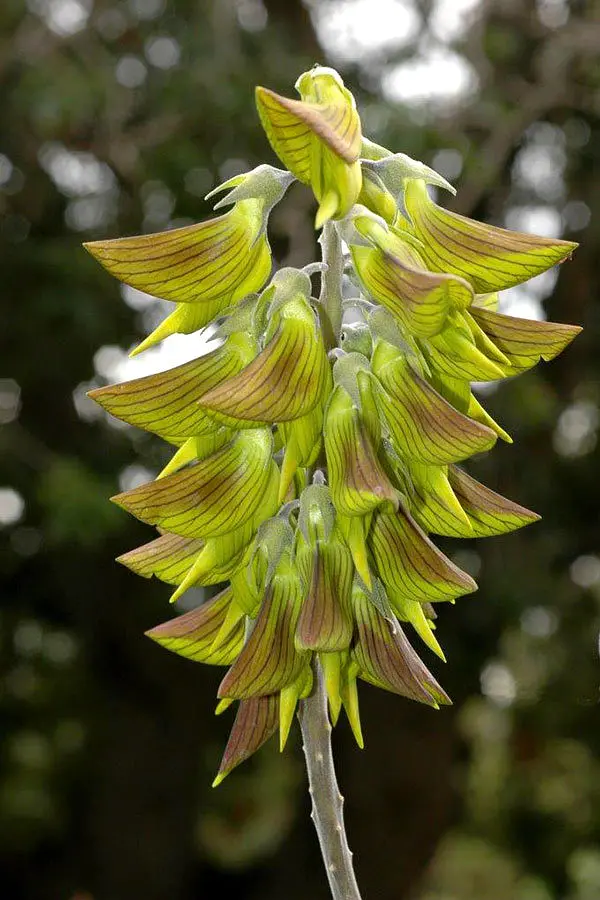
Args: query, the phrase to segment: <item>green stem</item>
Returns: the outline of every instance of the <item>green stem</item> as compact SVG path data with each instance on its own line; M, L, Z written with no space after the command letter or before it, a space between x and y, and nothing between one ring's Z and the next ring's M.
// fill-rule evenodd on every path
M341 285L344 265L341 241L333 222L329 221L324 225L319 241L321 245L322 257L323 262L327 264L327 269L323 273L319 301L326 313L333 333L334 346L339 346L342 320L342 294Z
M301 727L312 806L311 816L314 822L333 900L361 900L353 868L352 857L345 832L343 812L343 798L339 790L334 766L331 742L332 728L328 717L326 688L322 668L316 658L314 668L314 686L311 695L300 703L298 715Z

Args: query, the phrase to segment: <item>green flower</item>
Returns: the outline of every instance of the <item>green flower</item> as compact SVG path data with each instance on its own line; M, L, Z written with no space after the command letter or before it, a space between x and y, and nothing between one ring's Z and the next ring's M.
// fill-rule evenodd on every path
M360 680L436 708L451 702L409 642L402 626L412 629L430 651L444 661L435 632L436 605L475 591L477 584L434 545L431 535L470 539L505 533L535 521L539 516L481 485L458 464L510 437L473 396L471 382L514 377L561 352L580 330L577 326L520 319L499 313L497 292L542 272L571 255L574 244L506 231L450 213L430 200L427 183L454 191L443 178L423 164L363 139L354 100L334 71L317 67L299 78L300 101L257 88L258 111L272 145L289 172L262 166L223 185L231 211L207 222L174 231L86 245L108 270L127 283L176 303L175 310L138 350L176 331L192 331L213 323L216 346L203 356L160 374L90 392L108 412L169 442L175 452L156 480L115 496L114 501L160 533L152 541L119 557L120 562L144 578L156 577L172 586L175 601L190 587L219 585L224 589L200 606L149 631L150 638L188 659L227 667L219 688L219 714L236 702L238 709L215 785L278 730L284 747L298 703L311 692L316 661L323 670L332 723L344 709L359 746L363 746L358 687ZM329 258L319 301L313 297L309 271L283 267L269 280L271 259L266 228L269 213L293 178L311 185L319 203L317 226L328 222L323 241L347 242L348 274L356 292L342 304L353 313L336 347L328 323L329 304L342 296L340 256Z
M329 68L316 66L297 80L296 87L301 97L300 101L282 97L266 88L256 87L257 109L269 141L282 162L298 180L311 186L319 205L315 224L318 229L329 219L343 216L350 211L361 190L362 179L359 159L362 139L360 121L353 96L345 87L338 73Z

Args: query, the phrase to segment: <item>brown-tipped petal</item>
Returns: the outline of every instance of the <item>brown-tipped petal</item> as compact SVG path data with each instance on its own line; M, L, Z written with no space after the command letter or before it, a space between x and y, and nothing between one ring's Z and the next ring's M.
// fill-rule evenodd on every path
M271 459L272 437L268 428L240 432L236 439L208 458L189 468L151 483L145 484L116 496L112 500L141 520L182 536L207 538L225 534L232 531L250 519L262 501L267 484L273 473L275 465Z
M300 611L302 595L299 579L291 575L275 575L261 606L253 631L236 661L224 678L219 689L218 696L240 699L273 693L281 690L296 680L306 663L307 654L297 650L294 643L294 635Z
M580 326L512 317L498 313L490 309L480 309L472 308L471 314L481 328L508 357L513 367L520 371L527 369L534 365L541 359L548 361L556 357L582 330Z
M303 316L284 315L272 338L262 352L238 374L224 381L200 398L201 407L210 412L215 420L237 427L251 427L258 423L270 423L290 421L310 413L319 403L329 364L321 337L316 331L314 317L310 309L308 318L304 316L304 310L298 310Z
M217 787L232 770L256 752L276 731L279 723L279 698L277 694L263 697L253 697L240 702L233 725L221 762L218 773L213 783L213 787Z
M378 513L374 516L369 537L369 544L382 581L390 591L402 593L418 602L450 600L477 589L477 585L469 575L461 570L436 548L427 536L406 513L401 511L395 515Z
M311 182L312 153L315 140L319 141L347 164L355 163L359 157L362 140L359 117L349 102L317 104L283 97L264 87L256 87L256 101L260 118L270 143L285 166L301 181L307 184Z
M539 520L539 515L501 496L474 479L458 467L452 465L449 469L449 479L454 491L471 522L473 537L485 537L509 532Z
M248 200L222 216L200 223L162 232L104 241L89 242L83 246L113 275L130 286L166 300L187 303L207 302L220 297L232 302L260 288L269 274L260 267L256 267L256 240L262 228L262 215L247 215ZM265 237L260 237L260 244L268 245Z
M235 660L243 645L244 637L244 625L241 619L234 622L228 634L220 637L218 648L213 650L212 646L224 623L232 597L231 590L227 589L195 609L151 629L145 633L155 641L170 650L189 659L215 665L229 665Z
M352 653L354 659L360 668L359 677L387 690L432 706L450 702L448 697L422 662L408 641L398 622L391 623L384 619L361 591L355 591L353 599L357 624L358 639Z
M473 300L473 292L468 283L462 279L448 274L435 274L410 263L391 252L352 245L351 250L355 268L366 291L393 313L410 334L423 338L427 338L439 333L444 327L449 313L453 308L465 308Z
M189 436L197 436L215 431L215 423L198 404L199 398L214 386L238 373L254 355L255 349L254 340L244 335L234 335L221 346L203 356L161 373L136 379L125 383L111 385L90 391L89 396L117 418L158 435L173 444L180 444Z
M326 416L324 440L332 498L337 511L344 516L363 516L381 506L389 509L398 507L399 495L381 465L367 429L358 410L344 389L338 386L332 395Z
M329 542L319 541L313 551L307 550L309 574L308 590L304 599L296 631L296 646L301 650L330 651L342 650L348 648L352 637L353 627L350 605L353 575L353 564L351 555L345 546L335 541Z
M430 199L424 181L408 180L405 192L405 204L415 232L424 245L420 252L429 268L439 272L451 272L461 276L470 282L477 293L487 293L508 288L524 282L570 257L577 244L565 241L516 232L481 223L441 208Z
M200 539L185 538L174 534L165 534L152 541L128 552L118 557L117 561L141 576L147 578L154 576L169 584L176 585L181 582L204 546L204 542Z
M384 415L393 436L395 447L404 457L435 465L458 461L490 448L496 442L496 434L489 428L469 418L456 410L422 378L414 372L403 357L399 357L394 362L387 365L377 374L387 393L377 395Z

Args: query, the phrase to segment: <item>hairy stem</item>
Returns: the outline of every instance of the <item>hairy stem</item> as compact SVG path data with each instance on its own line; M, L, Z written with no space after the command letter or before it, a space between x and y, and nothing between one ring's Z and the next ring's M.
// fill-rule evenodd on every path
M317 833L333 900L360 900L360 895L353 868L352 857L345 831L343 813L343 798L339 790L333 760L331 741L332 728L328 716L326 687L320 663L316 659L314 669L314 686L311 695L300 703L298 715L301 727L312 806L312 817Z
M333 222L329 221L324 226L319 241L321 245L322 261L328 265L322 276L322 280L319 300L327 315L333 335L334 346L339 346L342 317L342 298L341 283L344 265L341 241Z

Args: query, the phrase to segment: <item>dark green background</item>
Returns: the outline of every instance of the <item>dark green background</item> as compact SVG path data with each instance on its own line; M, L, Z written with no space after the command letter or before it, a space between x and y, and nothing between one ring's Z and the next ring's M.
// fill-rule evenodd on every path
M111 560L150 537L148 530L108 503L123 469L138 463L154 471L166 457L161 442L77 412L74 400L94 378L94 354L103 346L129 347L145 329L141 314L123 302L118 286L80 249L81 240L165 227L173 219L205 217L210 209L199 197L240 159L250 166L273 159L253 108L253 86L258 82L290 95L298 73L327 57L307 6L291 0L131 0L96 0L84 28L63 37L45 25L54 0L4 0L0 5L0 152L14 167L0 191L0 486L18 491L26 504L20 521L0 527L0 892L12 900L186 900L231 892L248 900L328 897L310 821L297 735L283 758L271 747L213 791L210 786L231 719L212 715L220 672L178 659L145 639L142 631L168 617L167 587L138 579ZM409 46L340 67L358 97L370 137L427 162L458 159L439 150L458 150L464 162L454 209L502 224L511 208L545 206L564 216L563 236L583 243L545 303L547 317L585 325L585 332L559 360L504 386L487 399L489 407L516 439L471 465L476 477L543 514L542 522L512 536L444 547L479 578L480 592L441 610L438 633L450 659L446 667L426 657L456 702L454 708L437 713L364 686L360 696L367 750L357 750L344 723L334 735L340 778L347 801L348 828L365 900L593 900L600 895L600 722L598 710L600 548L598 456L600 227L600 6L596 0L491 0L454 47L478 72L479 88L457 109L442 103L436 111L386 102L379 91L381 71L410 57L430 35L432 2L414 0L421 31ZM310 193L295 187L273 220L273 248L278 260L302 265L315 254ZM163 70L147 60L143 84L125 88L114 76L119 59L152 57L152 38L171 35L182 49L179 64ZM519 177L529 148L537 142L556 164L546 181ZM83 160L108 164L96 193L73 187L73 167ZM49 164L62 155L72 176L66 187ZM373 18L389 5L371 0ZM543 167L530 152L529 172Z

